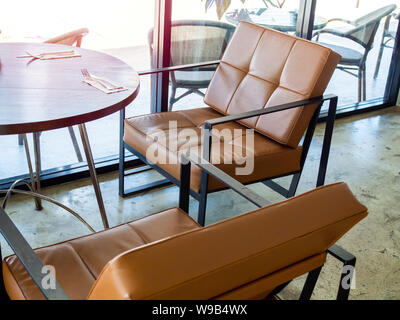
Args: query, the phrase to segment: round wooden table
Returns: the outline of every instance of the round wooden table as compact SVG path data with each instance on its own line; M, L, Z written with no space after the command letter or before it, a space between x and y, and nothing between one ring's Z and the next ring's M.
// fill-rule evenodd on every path
M34 43L0 43L0 135L33 133L78 125L84 149L104 226L108 228L108 223L102 197L94 166L93 159L85 125L86 122L101 118L123 109L134 100L139 91L139 77L136 71L119 59L104 53L91 50L54 44ZM105 93L83 82L83 77L81 72L83 68L96 75L109 79L113 82L128 88L128 90L110 94ZM27 58L16 58L20 56L25 56L27 52L35 54L43 52L69 50L73 49L81 55L81 57L46 60ZM36 166L36 190L40 190L40 183L38 166Z
M296 11L291 11L283 9L271 8L257 8L255 9L237 9L231 12L226 13L225 18L231 23L236 24L240 21L246 21L250 22L283 32L296 32L297 20L298 16ZM315 16L314 25L314 29L318 30L322 28L326 25L328 21L324 18L319 16Z

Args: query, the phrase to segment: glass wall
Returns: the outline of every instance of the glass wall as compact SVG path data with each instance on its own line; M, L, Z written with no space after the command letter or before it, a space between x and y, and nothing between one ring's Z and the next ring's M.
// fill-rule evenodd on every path
M84 27L88 28L89 32L82 40L82 48L103 51L124 61L138 71L150 69L150 58L148 40L148 33L154 22L154 1L144 1L116 0L112 2L103 0L91 1L72 0L66 1L39 0L35 1L25 0L13 1L2 1L2 7L0 11L0 42L42 42L51 38L76 29ZM42 133L40 138L42 166L43 171L54 168L77 164L78 160L67 128ZM119 122L117 113L102 119L86 124L94 156L96 160L118 154L119 142ZM18 143L18 136L0 136L0 143L2 151L8 157L0 157L0 180L28 173L24 147ZM150 113L150 76L141 77L141 85L140 94L137 98L127 109L127 116ZM74 128L82 155L83 153L78 128ZM32 143L32 135L28 135L28 140Z
M312 39L332 48L343 56L341 63L335 72L326 93L336 93L339 97L339 113L343 110L356 110L364 107L383 103L393 50L395 34L399 19L400 0L341 0L335 1L317 0L314 16L314 23ZM296 24L301 0L277 1L249 0L244 2L237 0L232 0L226 12L218 19L215 3L206 11L204 1L194 0L173 0L173 7L172 20L176 22L180 20L211 21L230 24L235 26L241 20L249 21L291 34L299 34L300 30L296 30ZM171 76L170 95L174 110L203 106L203 97L198 90L189 91L182 85L177 85L174 77L178 72L174 72ZM208 50L207 46L211 42L206 37L212 37L212 30L203 28L203 43L199 40L193 42L192 55L184 63L205 61L200 58ZM186 71L181 73L199 77L207 74ZM208 82L203 81L200 91L204 93ZM186 55L182 52L172 51L172 55ZM185 94L182 99L175 99L180 94ZM310 6L312 0L302 2ZM185 37L191 36L186 32ZM192 57L195 51L196 58Z
M339 109L346 110L350 108L357 109L367 105L372 106L383 103L386 85L389 80L398 86L398 79L388 79L393 50L395 33L397 29L400 0L340 0L334 1L320 0L245 0L231 0L227 11L217 14L215 3L206 11L206 0L170 0L146 1L116 0L111 3L105 0L91 1L72 0L63 2L47 0L31 1L27 0L2 2L0 13L0 42L20 41L27 42L42 42L50 38L78 28L87 27L90 32L83 38L82 47L106 52L123 60L137 70L148 70L155 67L151 62L152 41L151 30L155 20L155 2L167 7L172 1L171 66L211 61L220 59L238 22L242 20L249 21L291 34L299 33L297 21L302 15L300 7L304 4L308 9L316 1L313 34L312 40L321 42L332 47L346 58L335 72L326 93L336 93L339 97ZM175 71L170 73L169 90L169 110L176 110L203 107L203 96L216 67L212 66ZM45 132L41 136L41 147L42 167L44 171L75 165L79 165L67 128ZM116 160L118 156L119 130L118 113L87 124L89 136L96 162L107 158ZM0 181L28 173L24 148L18 142L18 136L0 136L1 151L8 157L0 157ZM151 91L151 75L141 76L140 94L127 109L127 116L150 113L151 96L157 94ZM305 19L310 18L314 11L306 11ZM79 146L82 150L77 128L75 128ZM33 138L29 135L30 144ZM400 72L391 72L395 75Z
M338 94L339 98L339 109L365 101L381 100L384 96L393 49L395 33L398 23L398 8L400 4L399 0L340 0L332 1L318 0L315 15L316 20L326 20L323 25L314 24L313 41L317 41L330 47L342 55L341 62L334 74L327 91Z
M171 40L171 61L173 65L196 63L216 60L220 59L238 22L243 20L271 27L284 32L295 33L300 0L272 1L277 7L271 5L268 1L258 0L248 0L244 3L240 0L232 0L230 5L226 12L219 18L216 9L215 4L206 10L204 1L196 0L173 0ZM204 107L203 95L216 67L212 66L200 69L170 72L170 101L169 110L179 110L187 108Z

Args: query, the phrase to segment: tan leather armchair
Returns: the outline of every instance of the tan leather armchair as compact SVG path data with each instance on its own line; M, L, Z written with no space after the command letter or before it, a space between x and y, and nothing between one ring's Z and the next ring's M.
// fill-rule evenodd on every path
M337 96L322 96L341 56L328 48L312 42L254 24L241 22L236 29L207 90L204 101L207 107L203 108L143 115L124 119L124 112L121 112L121 120L120 173L120 195L125 196L144 191L146 187L133 190L125 190L124 184L125 160L125 148L166 177L169 182L179 185L179 155L187 151L197 149L199 154L242 183L262 182L287 198L295 194L321 107L322 103L329 100L328 118L317 182L317 186L323 185L327 164L337 102ZM202 176L200 170L194 166L192 170L191 195L199 201L198 222L204 226L205 220L207 194L225 188L218 180L205 174ZM167 145L151 137L155 130L161 130L169 137L169 121L177 122L177 135L189 129L201 136L195 145L179 143L175 146ZM237 146L254 156L254 169L250 174L236 175L235 170L242 165L224 162L225 152L223 145ZM284 188L270 179L288 175L294 175L289 189ZM147 150L156 143L158 154L164 156L168 161L162 163L153 157L147 155ZM254 129L254 145L248 145L242 141L246 129ZM231 132L231 138L212 136L209 130L214 128ZM242 130L243 137L235 138L234 130ZM300 143L305 132L304 142ZM158 185L166 183L164 179ZM151 187L158 186L155 182ZM224 150L223 155L218 152Z
M276 294L293 279L305 273L309 273L300 298L305 300L310 298L327 254L331 254L342 261L346 267L343 271L338 292L338 299L347 299L351 282L346 283L343 278L348 271L351 279L355 264L355 257L334 243L367 214L367 209L358 202L344 182L321 187L285 201L264 207L268 202L211 164L202 162L198 158L191 161L203 170L217 178L261 208L205 227L196 223L186 212L189 203L190 163L182 165L182 182L180 190L180 207L167 210L90 235L32 250L4 211L0 209L0 231L17 254L3 258L2 269L5 290L11 299L140 299L264 299ZM46 288L43 284L42 264L54 266L56 273L56 288Z

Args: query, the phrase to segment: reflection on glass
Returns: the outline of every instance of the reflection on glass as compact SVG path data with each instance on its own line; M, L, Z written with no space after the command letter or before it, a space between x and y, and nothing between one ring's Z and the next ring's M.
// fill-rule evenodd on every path
M100 50L119 58L127 63L137 70L148 70L150 66L149 50L147 40L148 31L152 28L154 21L154 1L134 1L116 0L111 3L105 0L89 1L74 0L64 1L42 0L33 1L27 0L13 1L3 1L0 13L0 42L44 42L67 32L82 28L88 28L89 32L83 37L81 47L87 49ZM42 169L45 170L78 163L78 159L67 128L43 132L40 137L41 149ZM118 154L119 138L119 122L118 113L111 116L88 123L87 128L95 160ZM8 156L0 158L0 180L14 176L28 173L24 147L20 145L17 136L0 136L0 143L2 150ZM141 77L141 85L140 94L127 109L127 116L150 113L150 77ZM79 149L83 152L79 134L77 128L75 128ZM29 134L28 138L30 145L33 137Z
M177 65L219 60L223 53L238 22L243 20L271 27L286 32L296 32L297 12L299 5L299 0L274 1L248 0L244 3L240 0L232 0L225 12L221 11L221 20L218 16L215 3L205 11L205 2L198 0L173 0L172 23L171 64ZM170 73L170 110L190 109L204 106L203 99L204 93L215 70L215 66L193 70L177 71ZM274 3L277 7L270 4Z
M213 61L221 59L223 53L234 31L235 27L227 23L218 21L202 20L177 20L173 22L171 33L171 65L175 66L180 65ZM203 97L204 95L203 91L207 88L217 66L214 65L191 69L170 72L170 80L171 90L169 102L169 110L171 110L174 104L186 96L193 93ZM178 90L183 92L177 95Z
M313 40L331 48L343 56L326 92L333 92L339 95L339 105L347 105L371 99L383 97L389 68L391 49L383 49L390 46L390 37L392 30L397 29L396 11L397 6L394 0L371 1L367 0L359 1L346 1L342 0L333 2L327 1L317 1L316 15L324 16L328 21L327 26L313 32Z

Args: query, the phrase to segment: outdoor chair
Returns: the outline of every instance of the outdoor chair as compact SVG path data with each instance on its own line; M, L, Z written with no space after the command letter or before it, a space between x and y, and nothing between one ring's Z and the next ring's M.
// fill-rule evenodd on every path
M358 78L358 102L366 100L366 61L369 53L373 46L374 39L378 28L380 24L381 19L389 15L397 6L393 4L378 9L353 21L350 21L338 18L332 19L327 22L339 21L345 23L346 27L334 28L326 27L313 33L313 38L314 36L318 42L320 34L327 34L350 40L354 43L352 47L322 42L319 43L330 48L340 54L342 57L337 68L345 72ZM363 47L362 53L358 49L354 49L359 45ZM352 72L352 70L357 71L357 73Z
M81 28L44 41L44 43L62 44L64 45L80 47L82 42L82 38L90 31L86 28ZM68 129L71 139L78 161L82 162L83 160L73 127L68 127ZM40 139L41 132L38 132L34 137L36 136L38 148L37 153L35 153L37 163L40 163L40 143L39 139ZM22 145L27 136L20 134L18 138L19 145Z
M100 232L33 250L23 237L4 210L0 208L0 231L16 254L4 258L2 265L3 298L20 299L137 299L220 299L224 300L245 299L273 299L293 278L309 273L299 299L310 299L328 253L343 263L337 299L348 299L356 260L354 256L334 243L366 215L368 210L358 202L344 183L337 183L319 188L277 204L269 205L267 201L210 164L191 158L194 165L214 176L260 208L256 210L204 227L199 226L186 212L189 204L190 162L182 165L182 182L180 192L179 207L150 215ZM44 265L53 267L56 273L55 279L48 271L43 272Z
M389 48L391 47L387 44L391 41L395 41L396 37L396 31L394 31L390 30L390 24L392 16L395 20L399 20L400 16L400 12L394 13L393 11L393 13L387 16L384 23L383 31L377 59L374 75L374 79L376 79L378 75L382 57L383 53L383 51L385 47Z
M168 183L180 184L179 167L179 154L189 152L195 152L244 184L262 182L285 197L294 197L321 108L324 101L329 101L329 108L317 183L317 187L324 184L326 170L338 96L329 95L321 97L341 57L332 50L312 42L257 25L246 22L240 22L208 87L204 101L208 107L187 110L150 114L125 119L125 112L121 111L120 179L119 192L121 196L132 195ZM148 185L125 191L125 148L167 178ZM191 195L199 201L198 223L203 226L205 221L207 194L226 188L223 184L194 167L192 170ZM244 167L243 163L225 161L226 157L233 157L237 146L245 160L254 161L254 170L246 174L235 174L236 169ZM198 140L193 143L185 143L185 137L175 143L168 143L173 140L174 130L177 136L190 132ZM294 175L289 190L270 179L289 175ZM158 156L165 157L168 161L162 162L146 151L156 146ZM167 140L163 142L154 135L161 132L167 136ZM246 137L254 133L254 144L247 144ZM175 121L176 128L172 131L169 127L171 121ZM223 136L216 134L215 129L225 133ZM302 144L299 143L307 130ZM223 147L231 146L229 151Z
M18 134L18 145L25 145L25 151L32 188L35 191L40 191L41 158L41 154L40 141L41 132L36 132L31 136L33 136L34 158L35 162L36 180L33 170L33 166L31 160L28 143L27 136L26 134ZM77 47L81 47L82 38L90 31L86 28L81 28L44 41L44 43L48 43L61 44L71 46L75 45ZM78 162L82 162L83 160L82 156L76 137L74 130L71 125L68 129L71 139L75 153L77 157ZM42 200L35 198L36 208L40 210L42 208L41 201Z
M235 26L224 22L203 20L177 20L172 22L171 29L171 61L170 66L176 66L211 61L220 60L235 29ZM216 66L203 67L176 71L171 71L170 76L171 94L170 94L168 110L171 111L174 104L181 99L193 93L204 96L204 93L200 90L207 88L216 69ZM153 30L151 30L148 37L151 58L153 55ZM184 93L178 96L176 94L178 89L185 89ZM151 68L155 68L154 62Z

